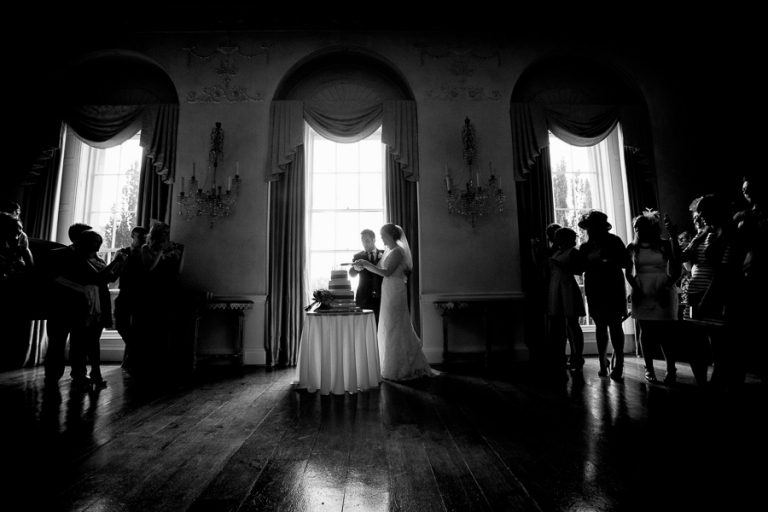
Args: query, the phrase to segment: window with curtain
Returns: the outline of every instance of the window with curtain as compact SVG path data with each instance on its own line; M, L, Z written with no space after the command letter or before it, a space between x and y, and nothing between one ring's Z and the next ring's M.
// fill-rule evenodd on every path
M381 127L367 138L355 143L336 143L325 138L307 126L307 176L309 193L307 193L309 270L308 283L310 297L312 291L319 288L327 288L331 270L343 263L350 263L353 255L362 250L360 232L364 229L372 229L377 235L377 247L383 249L378 231L384 223L384 165L385 147L381 141ZM356 289L355 281L352 289Z
M120 248L131 245L131 231L136 225L140 171L143 151L139 144L141 133L137 134L119 145L108 149L97 149L77 140L81 146L77 177L74 221L86 223L101 234L104 241L99 254L108 264ZM120 282L110 283L110 288L117 288Z
M550 132L549 136L552 179L554 218L556 223L574 230L580 237L580 244L585 240L585 234L577 225L580 214L592 209L600 210L606 213L613 227L612 232L620 237L623 241L628 242L628 233L632 233L629 226L630 218L628 200L626 173L624 167L620 128L617 127L607 138L594 146L584 147L573 146L559 139ZM581 325L593 326L590 316L580 318ZM584 295L583 276L575 276Z

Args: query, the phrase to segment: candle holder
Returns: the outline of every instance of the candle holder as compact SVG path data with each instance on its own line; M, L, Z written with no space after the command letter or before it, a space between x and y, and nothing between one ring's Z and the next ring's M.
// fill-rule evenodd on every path
M207 173L205 183L201 186L195 174L195 165L193 161L193 171L187 191L184 190L184 177L181 178L181 190L178 196L179 213L187 222L196 217L207 217L212 228L216 221L223 217L229 216L239 197L242 181L239 175L239 163L236 163L236 176L228 178L227 190L223 191L221 186L217 186L217 172L223 161L224 155L223 149L224 131L221 127L221 123L217 122L211 133L211 148L209 152ZM213 184L208 188L208 180L210 176Z
M506 197L500 185L500 180L493 174L485 187L470 180L466 184L465 189L454 188L450 175L446 175L447 194L445 199L449 214L458 214L465 217L474 228L477 218L488 215L492 212L503 212Z

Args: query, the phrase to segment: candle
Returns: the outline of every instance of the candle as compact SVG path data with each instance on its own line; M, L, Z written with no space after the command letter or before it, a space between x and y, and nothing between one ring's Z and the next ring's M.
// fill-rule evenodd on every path
M449 192L451 191L451 187L450 178L447 174L446 176L445 179L447 190Z
M192 170L193 168L193 174L192 172L193 180L196 174L195 169L195 163L193 160Z
M476 173L476 183L479 188L480 184L479 173Z
M229 176L228 181L228 186L227 191L229 191L231 190L232 182L232 178L233 177Z

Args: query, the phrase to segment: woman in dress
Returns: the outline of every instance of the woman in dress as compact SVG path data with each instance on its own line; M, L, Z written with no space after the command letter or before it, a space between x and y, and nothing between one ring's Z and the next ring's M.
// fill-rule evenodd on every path
M733 253L735 248L733 242L736 225L731 214L729 201L723 196L711 193L695 200L690 207L704 227L694 238L685 250L681 250L677 243L673 243L673 250L677 259L684 262L690 261L692 265L691 279L688 283L688 302L692 309L692 319L703 324L709 338L712 358L714 365L710 383L713 388L720 390L725 389L730 363L734 356L728 342L723 313L730 290L738 281L736 269L740 267L743 260ZM696 353L691 362L691 367L698 384L703 385L706 381L706 361L704 355ZM677 233L677 228L669 218L665 218L665 226L674 239Z
M412 326L408 309L405 271L411 269L413 265L409 245L401 227L391 224L385 224L380 231L382 241L386 247L385 253L377 266L366 260L357 260L355 264L383 277L378 333L378 340L382 374L383 378L395 381L409 380L432 375L431 369L422 351L422 343Z
M631 260L623 242L618 236L608 233L612 226L608 223L606 214L596 210L591 210L581 216L578 226L587 231L588 241L581 245L579 250L585 261L585 293L588 301L589 313L595 324L600 367L599 376L608 376L608 361L606 357L609 330L613 349L614 364L610 376L616 379L623 377L624 347L624 332L621 324L627 315L626 292L624 270L631 266Z
M562 374L561 365L566 335L571 342L571 369L579 376L584 363L583 355L584 337L579 321L579 317L586 316L582 295L574 275L579 275L583 272L581 256L576 246L577 235L571 228L559 228L554 235L555 245L557 249L548 259L550 271L547 312L551 322L552 346L554 352L552 364Z
M659 343L668 369L663 382L668 385L674 384L676 380L675 358L670 337L671 323L677 319L678 297L675 285L680 275L679 265L673 260L671 242L662 239L659 212L649 211L633 219L634 241L626 246L632 258L633 268L626 269L626 278L632 288L631 297L631 316L638 321L640 330L639 340L645 362L645 379L653 383L657 382L653 362L653 347Z

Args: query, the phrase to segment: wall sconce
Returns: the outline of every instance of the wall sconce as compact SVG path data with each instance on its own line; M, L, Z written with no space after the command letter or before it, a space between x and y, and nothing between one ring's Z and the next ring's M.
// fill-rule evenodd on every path
M222 192L222 186L217 184L217 172L224 159L223 145L224 141L224 131L221 127L221 123L216 122L211 134L207 173L202 188L196 177L195 163L192 164L192 177L189 184L189 190L185 194L185 178L181 177L181 190L178 197L179 214L188 221L195 217L207 217L212 228L217 220L230 214L237 201L242 183L239 173L239 162L236 162L236 171L234 179L229 175L226 191ZM212 182L211 188L207 188L209 176Z
M446 174L445 179L447 191L446 201L449 214L457 213L466 217L473 227L477 218L488 214L492 211L503 212L505 199L501 183L501 175L497 180L490 161L489 166L490 178L485 186L481 180L479 171L475 174L476 180L472 181L472 165L476 154L475 137L475 128L467 117L462 130L463 158L468 168L470 178L466 183L465 189L454 188L448 164L445 165Z

